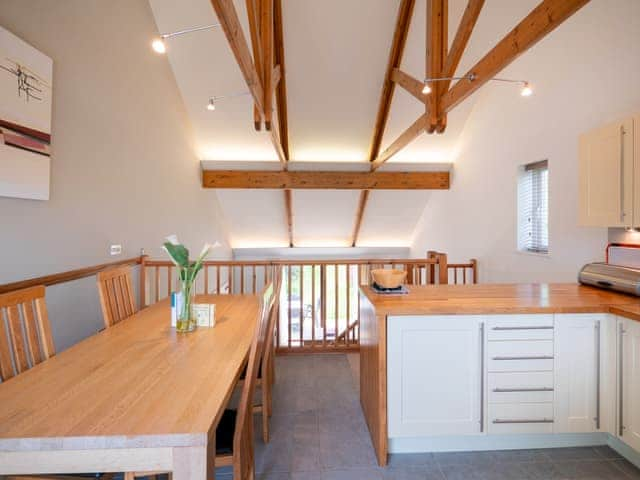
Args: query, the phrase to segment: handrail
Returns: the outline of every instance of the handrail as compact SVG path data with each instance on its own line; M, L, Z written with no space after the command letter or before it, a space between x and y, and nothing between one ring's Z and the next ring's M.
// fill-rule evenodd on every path
M40 285L49 286L76 280L92 276L108 268L125 265L137 265L142 263L142 256L130 258L96 265L38 277L0 285L0 294L21 289Z
M287 260L207 260L203 262L204 265L213 266L252 266L297 265L320 265L324 264L328 265L339 264L362 265L373 265L386 264L403 265L407 264L412 265L437 265L439 261L432 259L400 259L396 258L362 259L339 259L309 260L296 260L298 259ZM170 260L145 260L146 266L166 266L172 264ZM459 267L464 265L470 267L472 264L455 264Z

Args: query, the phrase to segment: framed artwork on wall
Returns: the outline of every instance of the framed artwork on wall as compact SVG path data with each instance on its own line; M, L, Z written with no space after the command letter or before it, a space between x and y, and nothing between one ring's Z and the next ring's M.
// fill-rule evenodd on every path
M41 200L49 200L51 141L52 84L53 60L4 28L0 26L0 196Z

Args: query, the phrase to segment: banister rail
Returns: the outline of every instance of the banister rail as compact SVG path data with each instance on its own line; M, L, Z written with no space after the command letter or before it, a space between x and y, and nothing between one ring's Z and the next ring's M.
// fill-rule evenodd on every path
M49 286L68 282L81 279L92 276L108 268L125 265L139 265L144 257L140 256L96 265L47 275L10 283L0 285L0 294L16 290L40 285Z

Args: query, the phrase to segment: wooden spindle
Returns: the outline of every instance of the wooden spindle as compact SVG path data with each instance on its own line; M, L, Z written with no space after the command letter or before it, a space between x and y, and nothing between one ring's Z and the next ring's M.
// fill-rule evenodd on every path
M312 279L311 288L312 307L311 312L311 335L312 339L311 344L312 348L315 348L315 335L316 313L316 294L315 290L316 276L316 265L314 264L311 268Z
M292 282L291 265L287 266L288 274L288 297L287 301L288 309L288 347L291 348L292 326L292 311L291 304L292 286Z
M209 294L209 269L207 265L205 263L204 268L204 293L205 295Z
M252 265L252 294L256 294L256 266L254 265Z
M334 329L335 327L334 334L334 347L337 347L338 341L339 323L338 319L339 309L339 294L338 285L339 281L338 268L338 264L334 264L334 276L335 304Z
M304 269L303 265L299 265L299 289L300 293L299 310L300 311L299 318L299 332L300 342L299 346L303 348L304 342L304 337L303 333L304 323L304 305L303 301L304 293L304 284L303 280L304 276Z
M155 271L155 302L159 302L160 282L160 267L156 264Z
M351 324L350 299L350 264L345 264L346 272L346 302L347 318L347 322L345 340L347 347L349 344L349 329Z

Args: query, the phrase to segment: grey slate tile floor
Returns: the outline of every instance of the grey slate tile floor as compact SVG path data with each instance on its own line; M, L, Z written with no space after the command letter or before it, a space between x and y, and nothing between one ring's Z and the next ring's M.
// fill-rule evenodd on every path
M369 435L359 403L357 378L357 358L332 354L328 355L286 356L277 358L274 397L274 412L271 422L272 435L270 444L262 444L258 418L256 425L256 480L519 480L607 480L640 479L640 471L608 447L598 447L505 451L413 454L391 455L388 468L378 468ZM228 471L220 470L216 476L217 480L231 480Z

